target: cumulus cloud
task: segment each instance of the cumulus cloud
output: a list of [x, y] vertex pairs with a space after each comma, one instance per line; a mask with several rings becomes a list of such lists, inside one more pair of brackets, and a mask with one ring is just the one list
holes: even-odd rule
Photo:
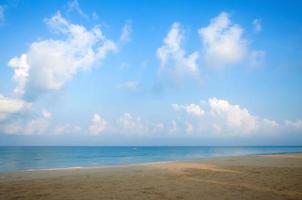
[[302, 120], [296, 119], [298, 120], [292, 120], [294, 121], [290, 120], [285, 120], [285, 124], [287, 128], [296, 129], [301, 130], [302, 128]]
[[77, 133], [83, 129], [81, 127], [76, 125], [65, 124], [63, 125], [57, 125], [54, 130], [54, 133], [57, 135], [68, 134], [72, 134]]
[[44, 109], [37, 114], [37, 113], [32, 112], [32, 104], [25, 101], [21, 99], [11, 98], [6, 97], [0, 94], [0, 133], [9, 134], [21, 134], [25, 135], [38, 134], [44, 133], [49, 127], [50, 120], [52, 116], [50, 112]]
[[258, 33], [259, 32], [262, 30], [262, 26], [261, 21], [260, 19], [254, 19], [253, 22], [253, 26], [254, 32]]
[[217, 117], [223, 120], [226, 124], [228, 126], [232, 128], [236, 128], [245, 132], [250, 132], [256, 130], [258, 127], [258, 118], [250, 114], [248, 110], [244, 108], [240, 108], [240, 106], [238, 105], [233, 105], [229, 103], [229, 102], [225, 100], [221, 100], [214, 98], [210, 98], [209, 100], [209, 104], [211, 109], [210, 111], [212, 116]]
[[173, 23], [171, 28], [167, 35], [164, 39], [164, 44], [159, 48], [158, 48], [156, 53], [161, 65], [161, 71], [166, 70], [177, 76], [180, 76], [184, 74], [198, 74], [199, 69], [197, 63], [198, 55], [197, 51], [196, 51], [188, 55], [182, 47], [182, 43], [184, 35], [184, 32], [181, 27], [180, 24], [175, 22]]
[[205, 61], [209, 66], [216, 67], [220, 67], [231, 64], [235, 64], [243, 60], [246, 55], [248, 46], [247, 40], [243, 38], [243, 29], [238, 25], [232, 23], [229, 17], [229, 13], [223, 12], [216, 17], [211, 20], [209, 25], [198, 30], [201, 40], [203, 44], [203, 56]]
[[[109, 123], [103, 119], [98, 115], [94, 115], [93, 119], [91, 120], [90, 133], [96, 132], [98, 133], [93, 135], [97, 135], [102, 132], [107, 131], [111, 133], [109, 134], [122, 135], [127, 135], [148, 136], [161, 134], [166, 132], [167, 128], [164, 122], [154, 122], [144, 119], [139, 116], [134, 115], [127, 112], [121, 115], [118, 119], [111, 122], [109, 127]], [[93, 131], [91, 130], [95, 130], [98, 129], [98, 131]]]
[[14, 91], [17, 94], [21, 95], [24, 93], [24, 89], [26, 85], [27, 80], [29, 75], [29, 71], [30, 67], [27, 60], [27, 55], [25, 54], [23, 54], [19, 57], [15, 57], [10, 60], [8, 64], [10, 66], [14, 69], [14, 71], [13, 80], [17, 82], [18, 84]]
[[6, 134], [23, 135], [43, 134], [46, 133], [50, 125], [50, 121], [52, 114], [46, 110], [42, 110], [42, 111], [39, 115], [32, 118], [17, 118], [12, 121], [8, 121], [0, 124], [0, 130], [1, 132]]
[[89, 132], [93, 135], [98, 135], [102, 133], [108, 128], [108, 124], [106, 120], [99, 115], [100, 114], [95, 113], [93, 116], [92, 120], [91, 121], [91, 125], [89, 127]]
[[27, 124], [26, 125], [24, 131], [27, 134], [40, 134], [45, 133], [49, 126], [49, 120], [51, 117], [51, 113], [50, 113], [47, 111], [43, 110], [42, 112], [42, 116], [39, 118], [33, 119]]
[[273, 128], [278, 128], [280, 126], [276, 121], [264, 118], [264, 119], [262, 120], [264, 127]]
[[[98, 135], [106, 130], [113, 134], [127, 134], [147, 136], [151, 136], [155, 134], [167, 134], [171, 136], [180, 134], [203, 135], [234, 135], [270, 134], [272, 133], [277, 134], [283, 130], [284, 128], [294, 130], [302, 130], [302, 121], [298, 120], [294, 121], [286, 120], [283, 124], [279, 123], [274, 120], [257, 116], [250, 113], [249, 110], [226, 100], [213, 97], [208, 99], [208, 101], [203, 102], [204, 109], [198, 104], [172, 104], [172, 107], [175, 112], [179, 114], [187, 114], [181, 116], [173, 115], [175, 118], [170, 119], [170, 122], [158, 122], [156, 123], [128, 113], [124, 113], [118, 120], [111, 122], [111, 126], [109, 127], [109, 123], [98, 114], [94, 114], [89, 127], [89, 132], [93, 135]], [[62, 134], [68, 132], [77, 132], [81, 129], [67, 125], [65, 126], [58, 126], [55, 132], [58, 134]]]
[[172, 104], [172, 108], [176, 111], [182, 111], [182, 110], [188, 113], [189, 114], [194, 115], [199, 117], [204, 115], [205, 112], [204, 111], [200, 105], [196, 104], [195, 104], [191, 103], [193, 104], [182, 105], [176, 104]]
[[19, 95], [25, 95], [31, 97], [37, 96], [41, 93], [48, 91], [52, 91], [61, 89], [65, 83], [81, 70], [87, 70], [106, 57], [109, 52], [115, 52], [117, 48], [116, 44], [112, 41], [106, 38], [99, 27], [88, 30], [83, 26], [71, 23], [62, 17], [61, 13], [57, 12], [53, 17], [45, 20], [46, 24], [53, 30], [59, 34], [65, 36], [65, 39], [58, 40], [52, 39], [38, 41], [31, 44], [28, 51], [19, 57], [14, 57], [9, 61], [8, 65], [14, 69], [14, 75], [13, 79], [17, 82], [17, 86], [15, 90]]
[[240, 107], [239, 105], [233, 104], [226, 100], [213, 97], [208, 99], [208, 101], [203, 103], [203, 107], [208, 109], [204, 109], [199, 105], [194, 103], [182, 105], [176, 104], [172, 104], [172, 107], [175, 112], [185, 111], [184, 112], [194, 117], [189, 118], [184, 116], [183, 115], [181, 119], [178, 123], [178, 127], [183, 127], [182, 130], [183, 132], [192, 133], [213, 133], [236, 134], [256, 133], [263, 132], [271, 132], [272, 130], [276, 130], [281, 127], [276, 121], [269, 119], [260, 117], [253, 115], [245, 108]]
[[[219, 15], [210, 20], [209, 26], [199, 28], [198, 33], [202, 42], [202, 49], [201, 56], [203, 61], [207, 66], [219, 68], [226, 66], [242, 63], [242, 61], [248, 61], [249, 65], [253, 66], [259, 66], [263, 64], [264, 58], [266, 56], [266, 52], [262, 50], [254, 50], [250, 48], [250, 41], [244, 37], [244, 29], [239, 25], [232, 22], [228, 13], [222, 11]], [[172, 26], [166, 37], [164, 39], [164, 43], [161, 47], [157, 49], [157, 56], [161, 65], [160, 71], [166, 70], [176, 76], [182, 76], [185, 74], [198, 74], [199, 70], [197, 62], [199, 58], [199, 53], [196, 51], [188, 55], [182, 46], [182, 42], [184, 37], [184, 32], [181, 27], [180, 24], [175, 22]], [[261, 29], [261, 21], [258, 19], [253, 22], [257, 28], [258, 33]]]
[[30, 107], [31, 104], [28, 103], [20, 99], [9, 98], [4, 96], [0, 94], [0, 120], [3, 119], [1, 120], [5, 119], [8, 115], [20, 112], [25, 110]]
[[122, 131], [129, 132], [127, 133], [141, 134], [145, 133], [149, 131], [148, 125], [139, 117], [133, 116], [129, 113], [124, 113], [120, 118], [118, 121], [118, 123]]

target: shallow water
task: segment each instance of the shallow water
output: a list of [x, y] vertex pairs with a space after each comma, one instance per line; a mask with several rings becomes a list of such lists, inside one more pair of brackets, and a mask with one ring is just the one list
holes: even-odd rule
[[169, 147], [142, 146], [114, 147], [70, 146], [51, 147], [47, 146], [31, 146], [29, 147], [0, 147], [0, 172], [8, 172], [26, 170], [61, 168], [76, 167], [89, 167], [115, 165], [130, 164], [183, 160], [201, 159], [214, 157], [259, 154], [288, 153], [295, 152], [302, 152], [302, 146], [291, 146], [239, 147], [204, 147], [200, 146], [188, 147]]

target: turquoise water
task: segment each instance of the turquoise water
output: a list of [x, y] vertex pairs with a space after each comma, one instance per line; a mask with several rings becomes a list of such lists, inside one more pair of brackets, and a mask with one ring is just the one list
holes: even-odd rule
[[150, 147], [138, 147], [134, 146], [128, 147], [85, 147], [81, 146], [73, 147], [38, 147], [0, 147], [0, 172], [8, 172], [26, 170], [49, 169], [57, 168], [80, 167], [89, 167], [115, 165], [155, 162], [182, 160], [201, 159], [224, 156], [231, 156], [257, 154], [290, 153], [291, 152], [302, 152], [302, 146], [291, 147], [287, 146], [245, 147]]

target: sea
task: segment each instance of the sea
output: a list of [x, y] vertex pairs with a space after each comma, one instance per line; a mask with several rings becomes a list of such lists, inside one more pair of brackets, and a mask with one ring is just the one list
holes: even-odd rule
[[2, 146], [0, 149], [0, 172], [12, 172], [21, 171], [42, 170], [68, 168], [95, 167], [101, 167], [121, 165], [141, 164], [146, 163], [162, 162], [182, 160], [191, 160], [212, 158], [216, 157], [249, 155], [270, 154], [280, 154], [302, 152], [302, 146], [247, 146], [241, 147], [237, 146], [233, 147], [209, 146], [109, 146], [39, 146]]

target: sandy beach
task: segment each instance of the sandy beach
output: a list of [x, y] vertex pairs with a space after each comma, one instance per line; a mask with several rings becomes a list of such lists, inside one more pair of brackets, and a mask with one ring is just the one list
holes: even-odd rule
[[0, 200], [21, 199], [67, 199], [152, 199], [156, 200], [161, 199], [244, 199], [302, 199], [302, 154], [281, 154], [279, 155], [267, 155], [232, 157], [217, 158], [199, 161], [181, 161], [165, 163], [159, 163], [129, 166], [110, 167], [104, 168], [82, 168], [40, 171], [21, 172], [11, 173], [0, 173]]

